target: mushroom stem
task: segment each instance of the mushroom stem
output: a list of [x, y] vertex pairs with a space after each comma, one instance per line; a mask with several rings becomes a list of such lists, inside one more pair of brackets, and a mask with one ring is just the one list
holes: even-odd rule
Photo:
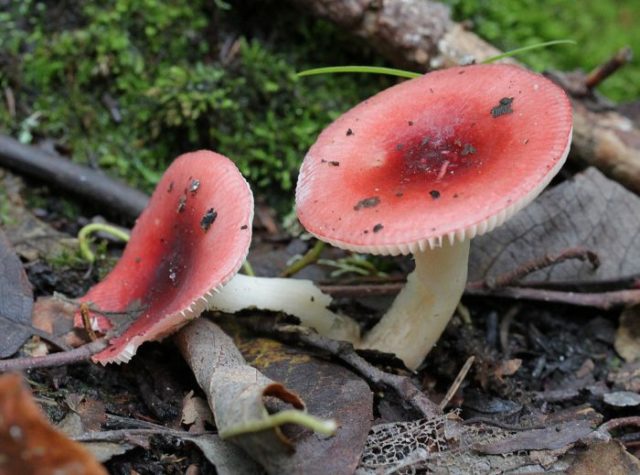
[[356, 322], [350, 318], [335, 313], [327, 308], [331, 303], [332, 299], [329, 295], [325, 294], [310, 280], [282, 278], [258, 277], [236, 274], [219, 292], [214, 295], [209, 306], [210, 310], [215, 310], [232, 313], [251, 308], [287, 313], [300, 319], [302, 325], [313, 328], [322, 335], [333, 339], [347, 341], [353, 343], [359, 341], [360, 330]]
[[363, 338], [360, 347], [395, 353], [411, 369], [417, 369], [434, 345], [446, 327], [464, 291], [467, 275], [469, 248], [469, 239], [451, 244], [445, 243], [440, 247], [414, 253], [415, 269], [408, 277], [405, 285], [381, 320]]

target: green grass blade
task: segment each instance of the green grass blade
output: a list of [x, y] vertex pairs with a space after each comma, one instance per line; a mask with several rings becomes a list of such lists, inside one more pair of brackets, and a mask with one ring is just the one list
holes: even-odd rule
[[368, 66], [334, 66], [330, 67], [315, 68], [302, 71], [297, 73], [297, 77], [301, 77], [324, 74], [345, 73], [357, 73], [380, 74], [388, 75], [411, 79], [421, 76], [423, 74], [392, 68]]
[[511, 50], [501, 54], [486, 59], [481, 63], [490, 63], [505, 58], [510, 57], [532, 50], [543, 48], [550, 46], [562, 44], [567, 44], [576, 45], [578, 42], [571, 40], [555, 40], [551, 41], [545, 42], [531, 45]]

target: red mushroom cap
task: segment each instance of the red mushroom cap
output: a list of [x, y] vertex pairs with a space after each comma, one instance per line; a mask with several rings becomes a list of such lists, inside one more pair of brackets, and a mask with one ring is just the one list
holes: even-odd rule
[[[142, 342], [163, 338], [196, 317], [206, 308], [213, 293], [233, 277], [244, 261], [251, 241], [251, 225], [253, 214], [253, 198], [249, 186], [233, 163], [227, 157], [208, 151], [199, 151], [179, 156], [166, 171], [153, 194], [147, 207], [138, 218], [122, 257], [108, 276], [79, 300], [89, 303], [92, 310], [92, 324], [101, 331], [116, 326], [118, 336], [111, 340], [109, 347], [94, 357], [94, 361], [103, 363], [128, 361]], [[82, 324], [81, 317], [76, 316], [76, 325]]]
[[547, 185], [563, 164], [571, 142], [572, 112], [570, 103], [563, 90], [544, 77], [516, 66], [495, 64], [458, 67], [430, 73], [387, 89], [349, 110], [324, 130], [308, 152], [302, 165], [296, 192], [297, 213], [302, 224], [314, 235], [339, 247], [362, 252], [385, 254], [407, 253], [441, 245], [444, 238], [460, 241], [491, 230], [527, 204]]

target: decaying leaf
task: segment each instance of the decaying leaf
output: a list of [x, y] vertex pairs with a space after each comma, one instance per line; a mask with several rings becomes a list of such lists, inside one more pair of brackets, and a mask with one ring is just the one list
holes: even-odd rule
[[340, 475], [353, 473], [359, 461], [371, 424], [373, 408], [373, 395], [367, 383], [350, 371], [339, 365], [309, 355], [308, 351], [287, 346], [267, 338], [259, 338], [246, 334], [234, 327], [233, 336], [247, 361], [273, 380], [279, 381], [302, 397], [311, 413], [323, 418], [336, 418], [340, 427], [334, 437], [328, 438], [319, 437], [312, 433], [295, 428], [287, 433], [295, 443], [296, 451], [288, 459], [285, 473], [325, 474]]
[[549, 190], [495, 231], [475, 239], [472, 248], [470, 259], [470, 280], [478, 280], [499, 275], [512, 270], [519, 264], [539, 258], [548, 253], [556, 253], [569, 247], [583, 246], [599, 255], [601, 264], [595, 272], [589, 263], [575, 260], [567, 261], [533, 273], [526, 280], [551, 282], [574, 281], [593, 281], [618, 278], [639, 273], [640, 267], [640, 198], [617, 183], [608, 179], [593, 167]]
[[636, 474], [640, 473], [640, 461], [635, 457], [627, 452], [621, 444], [615, 441], [609, 441], [609, 442], [594, 444], [585, 451], [577, 456], [575, 461], [567, 472], [570, 475], [598, 475], [602, 474], [613, 475], [623, 475]]
[[607, 379], [617, 388], [638, 393], [640, 393], [640, 360], [630, 363], [626, 363], [619, 368], [613, 370], [608, 374]]
[[31, 318], [33, 302], [32, 289], [21, 263], [1, 229], [0, 231], [0, 358], [5, 358], [15, 353], [31, 334]]
[[640, 359], [640, 305], [636, 305], [623, 311], [620, 317], [620, 321], [615, 337], [614, 346], [617, 352], [625, 361], [630, 362]]
[[0, 376], [0, 475], [60, 473], [67, 475], [106, 475], [106, 470], [80, 445], [68, 439], [49, 424], [27, 390], [23, 387], [19, 375], [9, 375]]
[[640, 395], [634, 392], [628, 391], [618, 391], [605, 394], [603, 398], [604, 402], [609, 405], [615, 407], [631, 407], [640, 406]]
[[213, 416], [210, 409], [205, 400], [194, 395], [193, 391], [191, 391], [183, 398], [181, 418], [181, 423], [189, 427], [189, 431], [203, 431], [205, 428], [205, 423], [214, 424]]
[[[274, 382], [246, 363], [231, 339], [218, 326], [204, 318], [199, 318], [176, 334], [175, 340], [183, 356], [191, 368], [199, 384], [205, 392], [214, 415], [219, 434], [223, 437], [227, 437], [246, 451], [270, 473], [286, 473], [286, 464], [292, 447], [277, 425], [279, 415], [284, 415], [286, 410], [270, 416], [264, 401], [268, 398], [290, 404], [298, 410], [304, 409], [304, 403], [298, 396], [280, 384]], [[303, 415], [302, 411], [294, 414]]]
[[487, 454], [500, 454], [511, 453], [523, 450], [558, 450], [575, 443], [581, 439], [588, 436], [593, 430], [589, 421], [585, 420], [577, 420], [551, 426], [543, 429], [535, 429], [519, 432], [512, 436], [499, 441], [488, 443], [476, 443], [473, 447], [476, 451]]

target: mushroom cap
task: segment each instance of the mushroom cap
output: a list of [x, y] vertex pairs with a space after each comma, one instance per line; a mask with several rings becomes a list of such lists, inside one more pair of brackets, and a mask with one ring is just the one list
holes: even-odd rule
[[[253, 197], [249, 186], [231, 160], [214, 152], [203, 150], [182, 155], [169, 166], [158, 184], [147, 206], [136, 222], [129, 241], [120, 260], [106, 278], [92, 288], [80, 301], [90, 304], [92, 327], [102, 331], [114, 327], [117, 336], [111, 340], [108, 348], [93, 357], [94, 361], [103, 363], [128, 361], [142, 342], [160, 339], [172, 333], [200, 314], [207, 306], [214, 293], [236, 274], [246, 257], [251, 240], [253, 209]], [[82, 325], [82, 318], [76, 314], [76, 325]]]
[[493, 64], [458, 67], [433, 72], [386, 89], [349, 110], [326, 128], [308, 152], [302, 165], [296, 191], [297, 214], [305, 228], [319, 238], [341, 248], [376, 254], [406, 254], [439, 246], [446, 237], [452, 244], [492, 230], [535, 198], [559, 170], [566, 159], [571, 141], [572, 108], [563, 90], [542, 76], [516, 66]]

